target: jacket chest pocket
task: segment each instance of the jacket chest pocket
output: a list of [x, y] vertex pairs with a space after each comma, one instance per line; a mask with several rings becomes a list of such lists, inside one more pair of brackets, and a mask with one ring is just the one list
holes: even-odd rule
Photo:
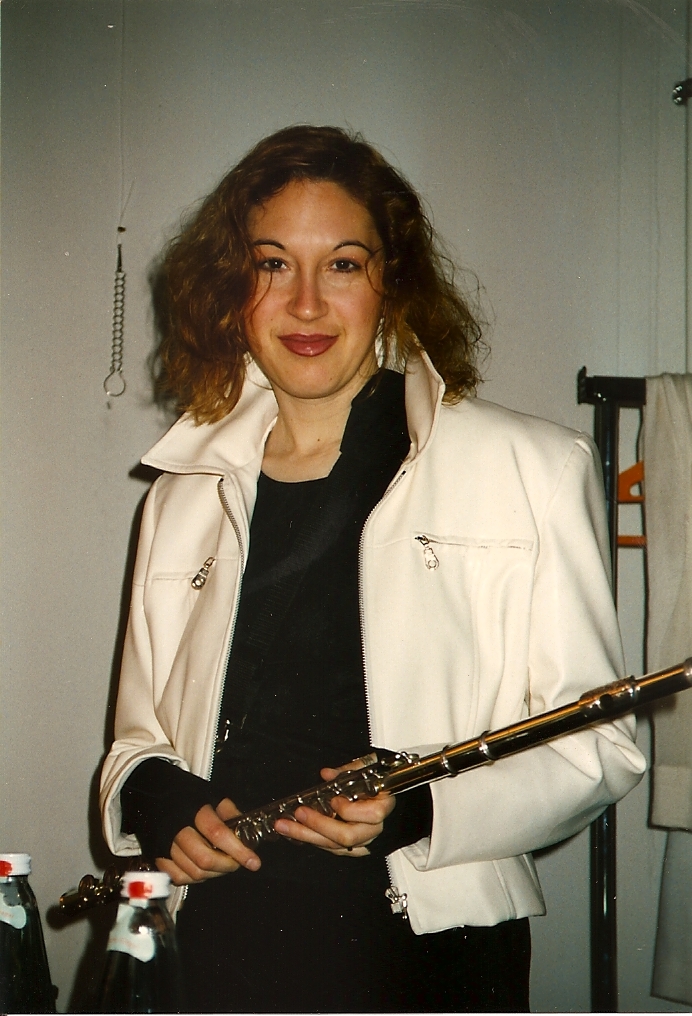
[[366, 560], [364, 579], [366, 628], [365, 638], [371, 687], [377, 733], [393, 744], [424, 744], [460, 740], [472, 734], [479, 723], [487, 727], [504, 676], [525, 673], [536, 548], [533, 540], [489, 539], [446, 534], [423, 528], [409, 531], [405, 538], [377, 546]]
[[207, 583], [213, 573], [214, 558], [201, 563], [199, 568], [183, 572], [161, 574], [152, 578], [145, 589], [144, 598], [144, 612], [151, 642], [154, 674], [165, 675], [169, 673], [182, 638], [189, 624], [194, 624], [194, 614], [203, 609]]
[[412, 535], [412, 542], [417, 551], [422, 567], [428, 572], [436, 572], [440, 569], [463, 569], [473, 573], [480, 564], [490, 565], [494, 571], [499, 570], [512, 569], [515, 564], [524, 565], [532, 561], [533, 555], [534, 541], [525, 539], [504, 539], [445, 535], [441, 536], [430, 532], [421, 530]]
[[490, 688], [501, 680], [507, 660], [520, 660], [526, 657], [535, 561], [534, 541], [525, 539], [500, 539], [447, 535], [421, 530], [410, 535], [413, 554], [413, 578], [420, 606], [420, 614], [426, 618], [428, 630], [451, 659], [466, 661], [466, 671], [476, 675], [482, 671], [489, 679]]

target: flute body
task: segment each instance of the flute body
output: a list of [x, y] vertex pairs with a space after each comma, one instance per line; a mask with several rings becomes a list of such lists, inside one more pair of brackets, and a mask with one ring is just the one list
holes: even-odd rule
[[278, 818], [293, 818], [297, 808], [304, 805], [331, 816], [334, 812], [330, 802], [340, 796], [352, 801], [374, 796], [383, 791], [395, 794], [489, 764], [597, 723], [619, 717], [642, 705], [692, 686], [692, 657], [680, 665], [639, 678], [629, 677], [587, 692], [576, 701], [548, 712], [529, 717], [514, 724], [444, 748], [438, 752], [422, 757], [403, 752], [386, 752], [370, 755], [356, 761], [363, 767], [342, 772], [334, 779], [292, 796], [242, 814], [227, 822], [244, 844], [254, 850], [265, 841], [280, 838], [273, 828]]
[[[374, 796], [383, 791], [396, 794], [489, 764], [576, 731], [626, 714], [639, 707], [692, 686], [692, 657], [680, 665], [638, 678], [630, 677], [587, 692], [577, 700], [548, 712], [531, 716], [514, 724], [444, 748], [423, 758], [404, 752], [380, 752], [356, 761], [362, 768], [344, 770], [334, 779], [302, 792], [245, 813], [226, 823], [245, 844], [253, 850], [265, 841], [279, 838], [273, 827], [278, 818], [293, 819], [297, 808], [304, 805], [332, 816], [331, 800], [340, 796], [352, 801]], [[100, 883], [90, 875], [84, 876], [78, 888], [62, 895], [59, 904], [64, 911], [76, 913], [98, 903], [107, 902], [118, 896], [120, 871], [113, 867], [108, 869]], [[128, 858], [123, 870], [143, 868], [142, 859]]]

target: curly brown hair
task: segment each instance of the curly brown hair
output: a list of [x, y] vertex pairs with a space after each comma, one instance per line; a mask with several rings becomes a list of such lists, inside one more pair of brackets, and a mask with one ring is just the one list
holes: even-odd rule
[[455, 286], [453, 263], [443, 254], [417, 194], [403, 176], [360, 136], [335, 127], [300, 125], [285, 128], [259, 142], [220, 182], [168, 248], [161, 266], [165, 306], [161, 320], [162, 337], [157, 352], [156, 383], [159, 396], [174, 403], [179, 412], [189, 411], [197, 423], [215, 422], [230, 412], [238, 400], [243, 385], [248, 347], [244, 314], [256, 288], [257, 270], [247, 226], [249, 211], [267, 201], [293, 180], [332, 181], [369, 211], [384, 247], [382, 334], [387, 362], [402, 365], [413, 346], [424, 348], [446, 384], [445, 402], [457, 402], [480, 383], [477, 360], [482, 331], [478, 316]]

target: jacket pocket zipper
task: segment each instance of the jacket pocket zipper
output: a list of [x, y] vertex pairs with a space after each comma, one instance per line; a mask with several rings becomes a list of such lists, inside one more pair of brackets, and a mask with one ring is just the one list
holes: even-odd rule
[[434, 551], [431, 541], [426, 535], [416, 535], [415, 540], [419, 542], [423, 549], [423, 556], [425, 567], [429, 570], [434, 570], [438, 568], [440, 564], [440, 562]]
[[209, 575], [209, 572], [215, 561], [215, 557], [208, 557], [202, 566], [190, 582], [193, 589], [198, 590], [202, 588], [205, 584]]

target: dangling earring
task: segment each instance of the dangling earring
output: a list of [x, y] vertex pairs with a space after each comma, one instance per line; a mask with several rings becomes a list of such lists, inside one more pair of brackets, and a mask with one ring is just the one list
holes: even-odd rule
[[384, 336], [384, 315], [382, 315], [378, 324], [376, 335], [375, 347], [378, 366], [381, 368], [385, 365], [387, 357], [387, 345]]

